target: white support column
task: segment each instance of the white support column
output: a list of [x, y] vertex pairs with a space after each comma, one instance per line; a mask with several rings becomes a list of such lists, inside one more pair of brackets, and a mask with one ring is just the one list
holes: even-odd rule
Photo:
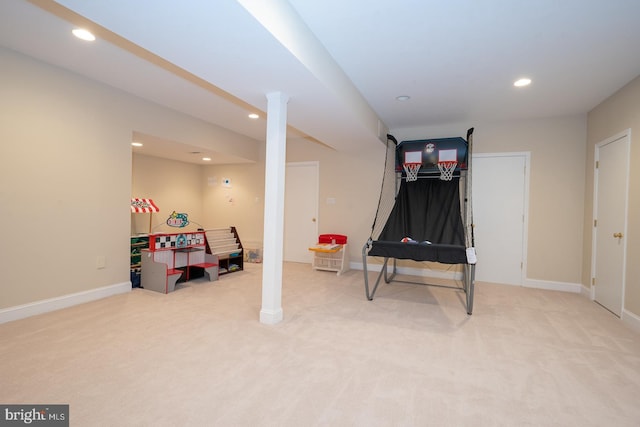
[[278, 92], [268, 94], [266, 151], [265, 168], [265, 193], [263, 255], [262, 300], [262, 307], [260, 313], [260, 323], [275, 324], [283, 320], [283, 312], [281, 304], [282, 296], [283, 241], [284, 221], [284, 204], [285, 182], [287, 110], [288, 95]]

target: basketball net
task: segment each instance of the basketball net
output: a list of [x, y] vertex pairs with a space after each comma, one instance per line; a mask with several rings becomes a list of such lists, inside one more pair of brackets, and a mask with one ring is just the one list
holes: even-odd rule
[[421, 163], [406, 163], [402, 165], [404, 169], [406, 174], [406, 180], [407, 182], [412, 181], [416, 181], [418, 178], [418, 173], [421, 166]]
[[438, 167], [440, 171], [440, 179], [446, 181], [451, 181], [453, 177], [453, 174], [457, 165], [457, 161], [446, 161], [444, 162], [438, 162]]

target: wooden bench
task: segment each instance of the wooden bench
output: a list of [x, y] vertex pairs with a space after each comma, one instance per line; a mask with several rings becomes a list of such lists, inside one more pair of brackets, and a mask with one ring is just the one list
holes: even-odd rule
[[203, 268], [204, 273], [209, 281], [213, 281], [218, 280], [218, 263], [206, 262], [204, 263], [193, 264], [188, 267], [194, 267]]
[[173, 292], [175, 289], [176, 282], [181, 278], [184, 272], [183, 270], [168, 268], [167, 264], [156, 262], [143, 260], [144, 268], [144, 274], [141, 275], [141, 286], [145, 289], [152, 290], [158, 292], [165, 293]]

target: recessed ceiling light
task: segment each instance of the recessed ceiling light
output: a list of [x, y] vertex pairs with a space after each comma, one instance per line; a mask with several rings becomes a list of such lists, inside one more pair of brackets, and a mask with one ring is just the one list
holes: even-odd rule
[[404, 95], [400, 96], [398, 96], [397, 95], [396, 100], [401, 101], [406, 101], [410, 99], [410, 96]]
[[205, 161], [211, 161], [211, 158], [209, 157], [203, 157], [202, 160]]
[[516, 87], [524, 87], [530, 85], [532, 81], [528, 78], [522, 78], [517, 80], [512, 84]]
[[95, 41], [96, 38], [92, 33], [85, 29], [78, 28], [73, 30], [72, 31], [72, 32], [76, 37], [86, 41]]
[[252, 113], [248, 115], [249, 118], [254, 119], [258, 119], [259, 117], [259, 115], [255, 113]]
[[137, 147], [142, 147], [143, 145], [143, 143], [137, 142], [132, 142], [131, 145]]

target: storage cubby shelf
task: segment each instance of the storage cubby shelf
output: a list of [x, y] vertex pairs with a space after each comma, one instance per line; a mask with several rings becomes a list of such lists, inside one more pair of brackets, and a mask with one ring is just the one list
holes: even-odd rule
[[204, 230], [206, 237], [206, 252], [218, 256], [219, 268], [219, 274], [223, 274], [243, 270], [243, 247], [235, 227], [231, 227], [208, 229]]

